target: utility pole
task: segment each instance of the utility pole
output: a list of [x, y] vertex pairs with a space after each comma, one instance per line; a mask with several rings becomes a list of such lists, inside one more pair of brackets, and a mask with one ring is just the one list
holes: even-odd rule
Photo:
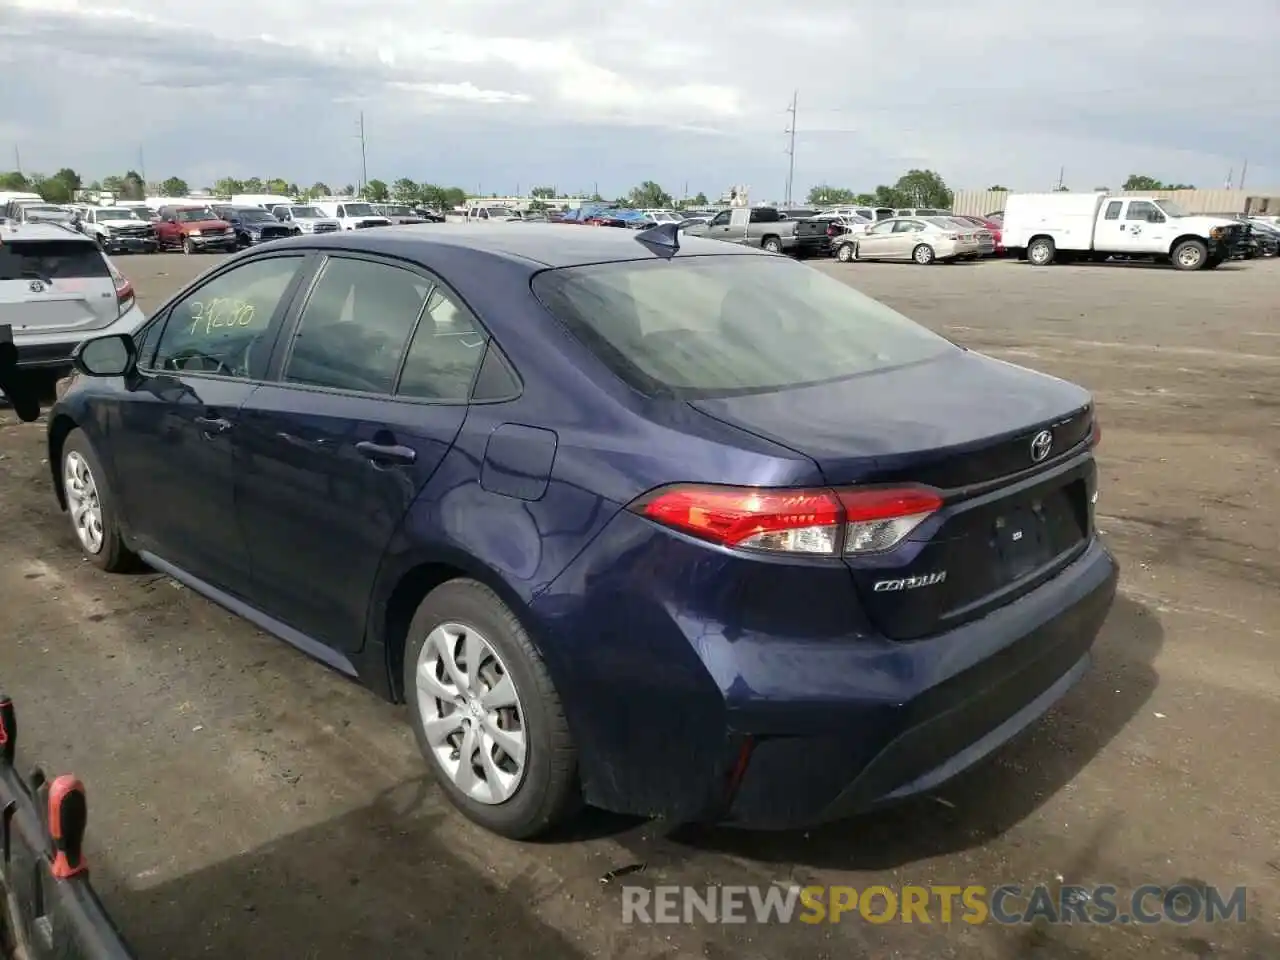
[[1060, 168], [1060, 172], [1056, 188], [1060, 193], [1064, 186], [1065, 168], [1064, 166]]
[[15, 144], [14, 148], [15, 166], [16, 172], [20, 174], [22, 173], [22, 165], [19, 147]]
[[794, 162], [798, 90], [793, 93], [793, 99], [786, 111], [791, 115], [788, 128], [785, 132], [789, 134], [789, 143], [787, 151], [789, 158], [789, 165], [786, 186], [785, 206], [790, 207], [792, 203], [792, 197], [794, 174]]
[[1239, 189], [1243, 190], [1245, 185], [1245, 178], [1248, 166], [1248, 161], [1246, 157], [1242, 166], [1239, 184]]
[[139, 174], [140, 177], [144, 186], [144, 194], [147, 194], [147, 181], [143, 148], [140, 146], [138, 150]]
[[367, 173], [367, 158], [364, 117], [364, 113], [362, 110], [359, 115], [359, 135], [361, 150], [361, 157], [362, 171], [360, 188], [359, 192], [362, 196], [368, 182]]

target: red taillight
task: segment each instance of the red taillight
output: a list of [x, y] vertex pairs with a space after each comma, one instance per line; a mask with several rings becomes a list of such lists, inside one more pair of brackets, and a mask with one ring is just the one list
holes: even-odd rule
[[131, 282], [119, 271], [111, 261], [107, 259], [107, 264], [113, 280], [118, 306], [118, 312], [121, 316], [132, 306], [135, 299], [135, 292]]
[[845, 490], [752, 488], [683, 484], [660, 489], [637, 500], [630, 508], [649, 519], [693, 536], [725, 546], [767, 552], [830, 556], [879, 552], [894, 547], [943, 503], [938, 493], [923, 487], [874, 488]]

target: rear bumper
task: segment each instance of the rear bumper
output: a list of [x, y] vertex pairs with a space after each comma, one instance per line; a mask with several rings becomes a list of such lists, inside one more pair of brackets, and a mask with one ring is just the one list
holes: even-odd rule
[[85, 332], [78, 337], [65, 333], [33, 333], [14, 331], [13, 338], [18, 357], [17, 364], [20, 368], [39, 369], [66, 369], [72, 366], [71, 355], [81, 341], [90, 338], [125, 333], [133, 334], [146, 322], [147, 317], [135, 303], [123, 316], [105, 327]]
[[[859, 705], [846, 711], [841, 731], [762, 738], [752, 751], [740, 787], [730, 803], [726, 819], [748, 826], [783, 828], [834, 820], [860, 813], [933, 789], [999, 748], [1046, 713], [1086, 672], [1093, 643], [1113, 603], [1118, 569], [1106, 550], [1096, 541], [1087, 554], [1046, 588], [1058, 602], [1045, 607], [1046, 597], [1031, 595], [979, 621], [924, 643], [965, 649], [980, 632], [982, 645], [1004, 642], [994, 654], [894, 705]], [[875, 730], [873, 751], [849, 744], [846, 730]], [[809, 785], [803, 792], [789, 789], [802, 777]]]
[[72, 366], [71, 355], [79, 341], [56, 343], [45, 343], [25, 345], [20, 343], [16, 344], [18, 357], [17, 365], [22, 368], [39, 369], [43, 368], [54, 369], [68, 368]]
[[1075, 561], [1032, 593], [943, 634], [908, 642], [887, 641], [869, 626], [851, 595], [849, 578], [836, 565], [766, 564], [696, 545], [623, 511], [532, 606], [534, 625], [578, 745], [584, 791], [590, 803], [615, 811], [684, 821], [709, 818], [757, 828], [797, 827], [848, 816], [934, 787], [1000, 746], [1043, 714], [1087, 670], [1088, 653], [1115, 597], [1118, 566], [1097, 539]]
[[816, 236], [798, 237], [794, 236], [781, 238], [784, 252], [800, 255], [820, 255], [829, 253], [831, 246], [831, 239], [824, 234]]

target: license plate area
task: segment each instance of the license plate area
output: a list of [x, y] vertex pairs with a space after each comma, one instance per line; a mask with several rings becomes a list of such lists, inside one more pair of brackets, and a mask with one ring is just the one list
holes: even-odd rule
[[1005, 581], [1017, 580], [1052, 558], [1053, 552], [1051, 548], [1044, 502], [1038, 499], [1008, 510], [996, 517], [992, 529], [992, 543]]

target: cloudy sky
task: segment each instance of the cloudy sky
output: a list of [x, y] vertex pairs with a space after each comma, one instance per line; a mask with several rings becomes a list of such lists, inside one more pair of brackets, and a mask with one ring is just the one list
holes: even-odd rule
[[512, 2], [505, 0], [0, 0], [0, 169], [10, 169], [15, 146], [26, 170], [76, 169], [88, 180], [137, 166], [141, 150], [149, 180], [177, 175], [200, 187], [224, 176], [258, 176], [339, 185], [360, 180], [359, 114], [364, 111], [369, 175], [389, 181], [402, 176], [493, 193], [544, 185], [616, 195], [649, 178], [673, 193], [718, 193], [734, 183], [751, 184], [753, 198], [781, 197], [787, 174], [787, 104], [799, 88], [794, 195], [819, 182], [868, 190], [915, 166], [936, 169], [955, 188], [1049, 188], [1063, 167], [1069, 187], [1117, 185], [1131, 172], [1218, 188], [1248, 158], [1248, 187], [1280, 189], [1280, 4], [1275, 0], [1075, 0], [1068, 4], [997, 0], [803, 0], [648, 0]]

